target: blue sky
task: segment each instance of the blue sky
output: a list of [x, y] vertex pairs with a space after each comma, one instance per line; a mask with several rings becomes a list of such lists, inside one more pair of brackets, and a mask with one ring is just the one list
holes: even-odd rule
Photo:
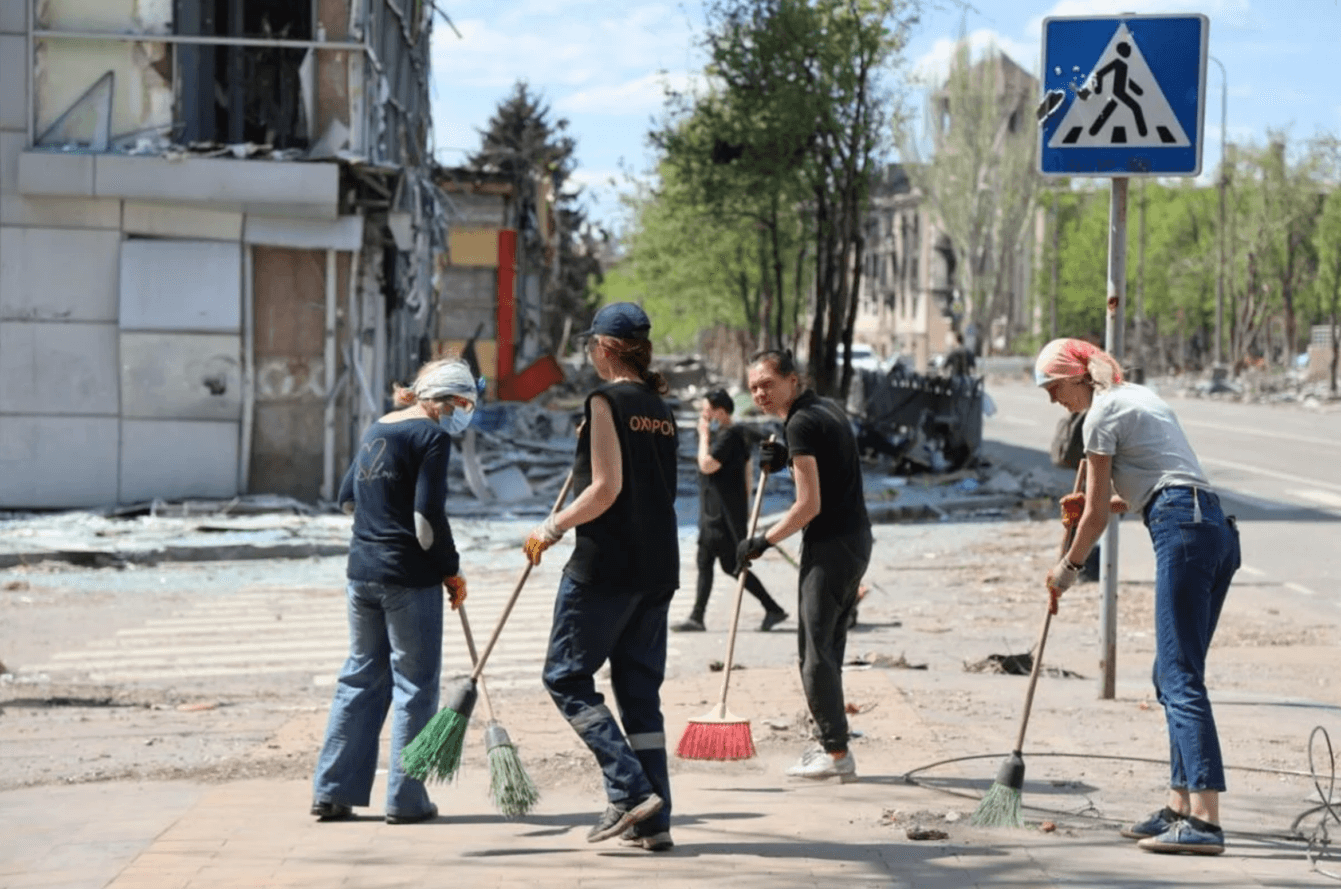
[[[525, 79], [551, 103], [553, 118], [566, 117], [577, 143], [578, 174], [592, 216], [616, 226], [620, 215], [618, 193], [631, 188], [626, 176], [645, 173], [654, 161], [645, 139], [651, 120], [660, 113], [665, 83], [681, 87], [691, 82], [704, 61], [697, 47], [702, 21], [699, 3], [581, 0], [438, 0], [462, 35], [461, 39], [439, 19], [433, 33], [432, 86], [435, 149], [441, 163], [456, 164], [479, 145], [478, 131], [518, 78]], [[1150, 0], [976, 0], [966, 18], [955, 6], [925, 14], [905, 54], [919, 76], [930, 79], [946, 66], [963, 21], [975, 48], [994, 44], [1022, 66], [1036, 73], [1040, 63], [1042, 21], [1046, 16], [1200, 12], [1210, 17], [1210, 52], [1227, 71], [1227, 139], [1232, 142], [1264, 142], [1269, 129], [1284, 130], [1294, 141], [1341, 130], [1341, 0], [1203, 0], [1194, 7]], [[1203, 177], [1213, 171], [1219, 160], [1221, 69], [1208, 62]]]

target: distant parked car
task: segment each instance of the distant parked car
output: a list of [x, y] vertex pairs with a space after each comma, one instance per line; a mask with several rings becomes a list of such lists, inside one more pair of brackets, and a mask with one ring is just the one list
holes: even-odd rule
[[870, 345], [859, 343], [853, 343], [851, 347], [851, 363], [854, 370], [863, 370], [882, 371], [882, 361]]

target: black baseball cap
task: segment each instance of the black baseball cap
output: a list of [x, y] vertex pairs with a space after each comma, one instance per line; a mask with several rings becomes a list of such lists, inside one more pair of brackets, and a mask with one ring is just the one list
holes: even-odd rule
[[602, 335], [625, 339], [648, 339], [651, 325], [650, 320], [641, 307], [631, 302], [618, 302], [606, 305], [597, 312], [592, 321], [591, 327], [579, 335], [585, 337]]
[[704, 397], [711, 406], [725, 410], [729, 414], [733, 414], [735, 405], [734, 401], [727, 391], [721, 388], [708, 392]]

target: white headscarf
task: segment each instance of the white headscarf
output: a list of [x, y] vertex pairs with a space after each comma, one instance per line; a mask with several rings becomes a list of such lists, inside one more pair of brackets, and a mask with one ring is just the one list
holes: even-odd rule
[[477, 385], [466, 363], [458, 361], [448, 361], [439, 365], [430, 367], [416, 380], [413, 390], [416, 397], [421, 400], [441, 399], [450, 396], [457, 396], [469, 400], [473, 405], [477, 402], [478, 394]]

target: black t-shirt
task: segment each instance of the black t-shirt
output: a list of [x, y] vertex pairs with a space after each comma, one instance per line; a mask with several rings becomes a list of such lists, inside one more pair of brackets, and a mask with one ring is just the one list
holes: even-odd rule
[[347, 564], [347, 578], [410, 587], [434, 587], [446, 577], [459, 573], [459, 558], [445, 510], [450, 437], [438, 424], [426, 419], [412, 419], [391, 423], [375, 422], [365, 431], [357, 453], [342, 482], [338, 499], [341, 505], [354, 504], [353, 529]]
[[725, 537], [737, 541], [745, 536], [748, 516], [747, 498], [745, 485], [751, 449], [755, 436], [745, 427], [733, 423], [713, 434], [709, 455], [722, 465], [716, 473], [699, 473], [700, 510], [699, 519], [700, 535], [707, 536]]
[[859, 532], [870, 533], [870, 524], [865, 503], [860, 461], [851, 427], [845, 413], [831, 400], [818, 397], [813, 390], [806, 389], [793, 403], [784, 426], [789, 458], [805, 455], [815, 457], [820, 487], [821, 510], [804, 530], [803, 540], [816, 542]]
[[679, 587], [678, 525], [674, 505], [677, 489], [677, 429], [673, 413], [657, 393], [643, 383], [623, 381], [602, 385], [588, 397], [585, 407], [586, 422], [580, 432], [574, 466], [574, 493], [579, 494], [592, 483], [590, 424], [592, 398], [604, 397], [609, 405], [620, 444], [623, 480], [620, 492], [611, 507], [595, 519], [577, 527], [574, 553], [563, 570], [576, 581], [621, 587], [633, 592], [673, 590]]

